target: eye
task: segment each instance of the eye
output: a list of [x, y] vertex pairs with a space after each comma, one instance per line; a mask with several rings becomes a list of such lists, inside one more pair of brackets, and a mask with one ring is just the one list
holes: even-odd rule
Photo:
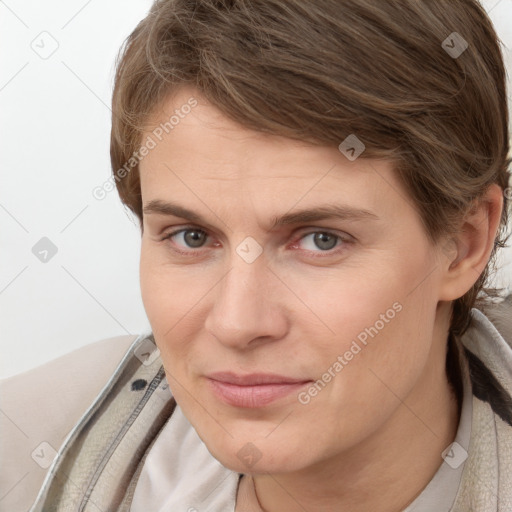
[[305, 249], [314, 251], [315, 247], [323, 251], [328, 251], [332, 249], [337, 246], [338, 242], [341, 238], [337, 235], [327, 232], [314, 232], [306, 235], [301, 238], [302, 241], [307, 241]]
[[331, 256], [339, 253], [343, 251], [347, 248], [346, 246], [355, 241], [348, 235], [344, 236], [328, 231], [315, 231], [304, 234], [296, 242], [292, 244], [291, 248], [296, 249], [301, 249], [312, 254], [315, 257]]
[[207, 233], [201, 229], [195, 228], [185, 228], [178, 230], [174, 231], [166, 235], [162, 240], [170, 240], [174, 239], [180, 241], [176, 243], [182, 247], [194, 249], [201, 248], [204, 244], [207, 238]]
[[[314, 253], [319, 257], [332, 255], [344, 250], [346, 245], [351, 242], [350, 236], [345, 237], [328, 231], [321, 231], [317, 230], [304, 234], [293, 243], [290, 247], [293, 249], [301, 249], [307, 252]], [[172, 244], [172, 249], [176, 252], [185, 255], [189, 255], [198, 254], [200, 249], [207, 244], [208, 236], [207, 232], [202, 229], [196, 227], [190, 226], [173, 231], [165, 235], [161, 241], [169, 240]]]

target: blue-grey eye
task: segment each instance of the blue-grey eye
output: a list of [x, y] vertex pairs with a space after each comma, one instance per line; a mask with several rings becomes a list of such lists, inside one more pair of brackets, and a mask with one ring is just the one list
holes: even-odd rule
[[313, 237], [312, 241], [314, 245], [310, 244], [309, 243], [309, 247], [303, 247], [307, 250], [311, 250], [320, 249], [323, 251], [327, 251], [332, 249], [336, 246], [338, 242], [339, 236], [326, 232], [316, 232], [305, 235], [302, 240], [307, 241], [308, 237]]
[[205, 243], [207, 236], [205, 232], [201, 230], [195, 229], [186, 229], [174, 234], [175, 237], [182, 236], [184, 241], [185, 245], [192, 248], [197, 248], [201, 247]]

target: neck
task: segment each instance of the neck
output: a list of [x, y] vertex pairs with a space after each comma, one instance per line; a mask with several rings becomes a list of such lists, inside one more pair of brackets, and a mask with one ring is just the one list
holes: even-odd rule
[[[433, 477], [443, 461], [441, 454], [455, 438], [459, 419], [459, 405], [448, 380], [445, 369], [446, 351], [446, 341], [432, 344], [432, 351], [427, 365], [417, 384], [406, 398], [396, 398], [401, 403], [385, 424], [371, 437], [348, 451], [337, 454], [319, 464], [293, 473], [270, 475], [254, 475], [254, 486], [262, 509], [266, 512], [278, 512], [284, 510], [291, 512], [317, 512], [329, 510], [396, 512], [404, 509], [419, 495]], [[439, 340], [447, 340], [446, 328], [437, 327], [435, 334]]]

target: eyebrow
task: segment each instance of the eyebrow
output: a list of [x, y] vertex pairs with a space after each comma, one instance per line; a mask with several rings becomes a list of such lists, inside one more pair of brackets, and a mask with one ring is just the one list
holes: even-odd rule
[[[333, 219], [354, 221], [375, 220], [380, 219], [376, 214], [368, 210], [350, 207], [345, 205], [327, 204], [315, 208], [299, 210], [291, 213], [287, 213], [279, 217], [274, 217], [272, 224], [270, 229], [287, 225]], [[143, 214], [158, 214], [168, 216], [173, 216], [208, 225], [210, 224], [199, 214], [180, 205], [160, 200], [151, 200], [143, 208]]]

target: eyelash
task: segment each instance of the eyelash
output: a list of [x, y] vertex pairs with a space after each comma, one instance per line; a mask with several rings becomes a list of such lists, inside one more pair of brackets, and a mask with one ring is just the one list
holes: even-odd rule
[[[313, 257], [325, 257], [334, 255], [344, 250], [346, 245], [353, 242], [348, 237], [344, 237], [328, 230], [317, 229], [303, 234], [291, 245], [295, 245], [304, 238], [310, 235], [319, 233], [333, 236], [343, 244], [337, 244], [334, 248], [324, 251], [304, 251], [310, 253], [316, 254]], [[173, 231], [167, 234], [162, 238], [162, 242], [169, 241], [175, 236], [181, 233], [189, 231], [198, 231], [208, 236], [208, 233], [203, 229], [193, 226], [187, 226]], [[187, 250], [178, 249], [173, 247], [173, 251], [185, 256], [189, 256], [198, 255], [201, 251], [202, 247], [194, 250], [185, 251]]]

